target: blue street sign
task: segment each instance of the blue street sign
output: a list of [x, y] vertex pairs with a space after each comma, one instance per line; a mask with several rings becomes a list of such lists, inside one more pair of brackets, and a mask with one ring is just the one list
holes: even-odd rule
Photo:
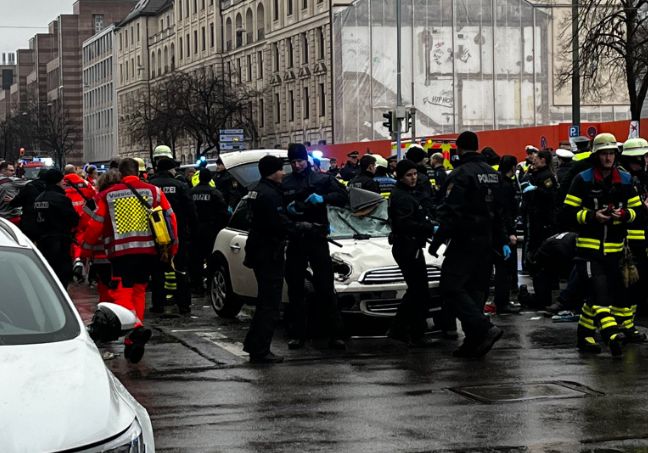
[[569, 129], [569, 137], [572, 138], [578, 137], [580, 134], [580, 126], [576, 125], [572, 125]]

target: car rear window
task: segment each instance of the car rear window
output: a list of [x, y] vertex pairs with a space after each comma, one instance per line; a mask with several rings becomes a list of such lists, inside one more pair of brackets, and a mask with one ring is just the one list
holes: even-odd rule
[[[260, 173], [258, 169], [258, 162], [253, 162], [229, 168], [227, 169], [238, 182], [249, 190], [260, 180]], [[284, 171], [287, 175], [292, 171], [289, 163], [286, 159], [284, 162]]]
[[52, 277], [33, 251], [9, 248], [0, 248], [0, 288], [2, 293], [0, 297], [0, 345], [18, 345], [44, 343], [67, 340], [76, 337], [80, 332], [80, 327], [75, 316]]

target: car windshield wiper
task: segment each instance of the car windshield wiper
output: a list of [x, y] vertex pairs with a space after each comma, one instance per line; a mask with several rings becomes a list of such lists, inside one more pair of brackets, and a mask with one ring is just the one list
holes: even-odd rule
[[361, 233], [346, 219], [340, 215], [339, 217], [342, 222], [344, 223], [354, 232], [353, 239], [362, 240], [367, 240], [371, 238], [371, 236], [365, 233]]

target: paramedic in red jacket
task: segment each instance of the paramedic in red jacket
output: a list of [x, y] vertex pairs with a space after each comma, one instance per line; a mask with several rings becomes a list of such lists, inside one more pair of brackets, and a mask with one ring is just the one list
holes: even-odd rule
[[[138, 176], [138, 163], [134, 159], [128, 158], [119, 161], [119, 171], [122, 176], [122, 181], [101, 192], [97, 197], [97, 206], [91, 217], [86, 229], [84, 240], [89, 246], [96, 245], [103, 236], [106, 254], [112, 266], [112, 274], [111, 289], [115, 302], [136, 313], [140, 323], [126, 339], [124, 355], [131, 363], [138, 363], [143, 354], [146, 342], [150, 339], [151, 331], [143, 326], [145, 303], [145, 291], [152, 269], [156, 267], [159, 255], [149, 223], [147, 210], [133, 193], [131, 188], [137, 191], [153, 208], [160, 206], [168, 217], [173, 237], [177, 239], [177, 226], [175, 216], [167, 199], [159, 188], [141, 181]], [[177, 251], [177, 240], [169, 251], [172, 257]]]

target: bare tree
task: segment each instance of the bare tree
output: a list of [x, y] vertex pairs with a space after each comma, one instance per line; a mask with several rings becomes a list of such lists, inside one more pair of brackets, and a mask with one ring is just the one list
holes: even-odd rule
[[71, 122], [69, 113], [57, 102], [51, 104], [35, 103], [31, 104], [27, 112], [27, 119], [32, 129], [34, 138], [44, 149], [49, 152], [57, 165], [62, 169], [65, 164], [67, 155], [74, 147], [78, 139], [77, 134]]
[[[606, 93], [613, 93], [622, 84], [626, 85], [629, 99], [632, 120], [639, 120], [648, 89], [648, 0], [580, 0], [578, 29], [580, 42], [578, 59], [583, 93], [591, 97], [599, 96]], [[573, 66], [569, 64], [559, 72], [559, 87], [566, 86], [573, 75]], [[565, 35], [571, 28], [565, 27]], [[564, 53], [571, 55], [571, 50]]]

